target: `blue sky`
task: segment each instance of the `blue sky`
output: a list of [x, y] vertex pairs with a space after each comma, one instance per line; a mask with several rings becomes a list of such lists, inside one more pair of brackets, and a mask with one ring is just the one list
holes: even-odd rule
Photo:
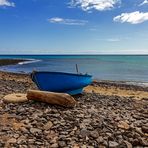
[[148, 54], [148, 0], [0, 0], [0, 54]]

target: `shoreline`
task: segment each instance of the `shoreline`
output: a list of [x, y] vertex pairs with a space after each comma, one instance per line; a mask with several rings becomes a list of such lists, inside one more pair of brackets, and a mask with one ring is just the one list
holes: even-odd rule
[[[119, 84], [123, 85], [121, 84], [125, 85], [124, 84], [128, 85], [137, 86], [148, 87], [148, 83], [147, 81], [143, 82], [145, 81], [140, 81], [136, 80], [138, 81], [134, 80], [136, 81], [132, 80], [131, 81], [129, 80], [116, 80], [100, 79], [96, 78], [95, 80], [94, 78], [94, 82], [107, 83], [111, 84], [111, 83], [115, 84]], [[12, 58], [9, 58], [5, 59], [0, 59], [0, 67], [6, 66], [19, 64], [21, 65], [29, 63], [37, 62], [41, 60], [35, 59], [37, 60], [33, 59], [29, 59], [29, 58], [27, 59], [23, 58], [25, 59], [21, 58], [23, 59], [18, 58], [10, 59]], [[14, 72], [1, 69], [0, 72], [12, 73], [17, 74], [28, 74], [31, 72], [20, 71], [16, 72], [18, 71], [15, 72], [14, 70]]]
[[[131, 84], [133, 83], [127, 83], [127, 81], [119, 81], [101, 80], [93, 80], [92, 84], [84, 88], [84, 92], [93, 94], [93, 93], [102, 95], [111, 96], [129, 97], [133, 99], [141, 100], [144, 99], [148, 100], [148, 86], [142, 86], [137, 83]], [[37, 88], [33, 82], [32, 81], [29, 73], [16, 73], [12, 72], [0, 71], [0, 80], [5, 81], [6, 81], [6, 83], [10, 81], [17, 82], [22, 82], [26, 85], [30, 84], [33, 85], [37, 90]], [[9, 85], [8, 83], [7, 85]], [[12, 86], [13, 88], [13, 85]]]
[[[96, 80], [98, 79], [92, 81], [94, 82], [89, 86], [84, 89], [85, 92], [89, 93], [93, 93], [93, 92], [98, 94], [110, 96], [115, 96], [115, 95], [123, 97], [128, 97], [135, 98], [141, 100], [139, 99], [147, 98], [148, 93], [146, 93], [148, 90], [148, 86], [146, 85], [147, 83], [132, 81], [121, 81], [103, 80]], [[31, 73], [27, 73], [20, 71], [22, 72], [12, 72], [4, 71], [0, 70], [0, 75], [2, 78], [6, 76], [7, 77], [3, 79], [8, 79], [8, 77], [16, 79], [16, 77], [22, 78], [20, 77], [26, 77], [29, 79], [30, 79], [29, 74]], [[9, 65], [22, 63], [29, 62], [29, 58], [28, 60], [22, 59], [0, 59], [0, 66], [3, 65]]]
[[[129, 84], [125, 82], [121, 81], [113, 81], [103, 80], [97, 81], [99, 80], [93, 80], [93, 83], [88, 86], [84, 88], [84, 92], [89, 93], [94, 93], [107, 96], [116, 96], [125, 97], [129, 97], [133, 99], [139, 100], [146, 99], [148, 100], [148, 87], [146, 86], [135, 85], [138, 83], [133, 84]], [[2, 71], [0, 71], [0, 80], [3, 79], [7, 81], [20, 81], [26, 83], [25, 86], [28, 83], [33, 83], [32, 81], [29, 73], [17, 73]], [[36, 84], [31, 84], [34, 85]]]
[[[98, 83], [106, 85], [113, 85], [128, 86], [126, 87], [130, 86], [128, 87], [132, 86], [133, 87], [146, 88], [147, 91], [148, 86], [148, 82], [133, 81], [127, 81], [113, 80], [103, 80], [95, 79], [94, 78], [93, 83]], [[0, 73], [12, 74], [13, 76], [13, 74], [16, 75], [29, 75], [30, 73], [31, 72], [25, 73], [24, 71], [22, 72], [23, 71], [19, 72], [12, 72], [8, 71], [0, 70]], [[24, 61], [19, 61], [22, 62]], [[17, 64], [19, 63], [14, 63]], [[5, 66], [4, 64], [3, 66]]]
[[[148, 82], [133, 81], [120, 81], [116, 80], [118, 81], [112, 80], [104, 80], [94, 79], [92, 85], [99, 84], [106, 86], [109, 86], [107, 87], [112, 86], [121, 87], [122, 89], [122, 87], [126, 88], [127, 86], [127, 89], [134, 89], [132, 88], [138, 89], [136, 88], [143, 90], [148, 91], [148, 85], [145, 85], [144, 83], [148, 84], [146, 83]], [[30, 74], [31, 73], [20, 72], [16, 72], [4, 71], [0, 70], [0, 73], [14, 75], [19, 75], [17, 76], [22, 75], [24, 75], [29, 76]]]

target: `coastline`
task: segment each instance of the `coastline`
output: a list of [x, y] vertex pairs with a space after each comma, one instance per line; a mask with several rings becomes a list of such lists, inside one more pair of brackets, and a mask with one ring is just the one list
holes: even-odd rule
[[[122, 81], [118, 80], [120, 81], [116, 80], [118, 81], [110, 80], [103, 80], [95, 79], [94, 82], [95, 83], [99, 82], [101, 84], [112, 85], [116, 85], [114, 86], [120, 85], [128, 87], [129, 85], [129, 87], [132, 86], [132, 88], [135, 87], [140, 87], [138, 88], [143, 87], [141, 88], [146, 87], [144, 88], [148, 87], [148, 83], [147, 82], [133, 81]], [[13, 59], [0, 59], [0, 67], [2, 66], [6, 66], [19, 64], [22, 65], [28, 63], [32, 63], [37, 61], [41, 61], [40, 60], [26, 59], [15, 58]], [[0, 72], [3, 72], [13, 74], [27, 74], [27, 73], [20, 71], [22, 72], [12, 72], [0, 70]]]
[[[134, 99], [140, 99], [138, 100], [144, 99], [148, 99], [148, 87], [146, 86], [142, 86], [138, 85], [138, 83], [131, 84], [126, 82], [127, 81], [118, 81], [100, 80], [93, 80], [93, 83], [90, 85], [84, 88], [84, 92], [89, 93], [94, 93], [109, 96], [115, 96], [126, 97], [130, 97]], [[29, 83], [29, 84], [33, 83], [31, 79], [29, 74], [25, 73], [17, 73], [2, 71], [0, 71], [0, 75], [1, 79], [5, 80], [6, 81], [12, 80], [15, 81], [20, 81], [25, 83]], [[35, 84], [31, 84], [34, 85], [35, 87]]]

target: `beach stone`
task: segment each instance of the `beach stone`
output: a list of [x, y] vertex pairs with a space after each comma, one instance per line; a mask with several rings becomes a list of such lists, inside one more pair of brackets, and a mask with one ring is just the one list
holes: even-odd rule
[[67, 136], [65, 135], [59, 135], [58, 139], [59, 137], [59, 140], [65, 140]]
[[25, 108], [19, 107], [17, 110], [18, 113], [22, 113], [25, 112]]
[[86, 145], [82, 145], [81, 148], [87, 148], [87, 146]]
[[44, 143], [37, 141], [34, 143], [37, 145], [42, 145]]
[[36, 141], [33, 139], [28, 139], [29, 144], [30, 143], [34, 143]]
[[138, 115], [135, 115], [134, 113], [133, 118], [134, 118], [138, 120], [142, 119], [144, 118]]
[[87, 146], [87, 148], [94, 148], [94, 146]]
[[80, 125], [80, 129], [82, 129], [86, 128], [86, 125], [88, 124], [86, 124], [82, 122], [83, 123], [80, 123], [79, 127]]
[[111, 148], [115, 148], [119, 146], [119, 144], [117, 142], [113, 141], [109, 141], [109, 147]]
[[[19, 148], [28, 148], [28, 146], [26, 145], [19, 145]], [[31, 148], [33, 148], [32, 146]]]
[[84, 138], [85, 137], [89, 135], [91, 133], [86, 129], [82, 129], [80, 132], [80, 136]]
[[112, 133], [107, 132], [106, 134], [108, 137], [112, 137]]
[[104, 140], [102, 136], [100, 136], [95, 140], [100, 144], [101, 142], [102, 144]]
[[130, 126], [125, 122], [124, 121], [120, 121], [118, 124], [118, 127], [123, 129], [127, 129], [125, 130], [129, 129]]
[[50, 121], [48, 121], [44, 126], [44, 130], [49, 130], [53, 125], [54, 124]]
[[95, 139], [99, 137], [99, 135], [97, 131], [93, 131], [89, 133], [91, 134], [90, 135], [94, 138], [95, 138]]
[[144, 133], [148, 133], [148, 126], [142, 126], [142, 130]]
[[17, 138], [21, 136], [18, 134], [14, 134], [13, 137], [17, 139]]
[[70, 141], [67, 141], [67, 145], [71, 146], [75, 144], [76, 142], [76, 141], [71, 139]]
[[84, 116], [84, 114], [78, 114], [77, 117], [79, 118], [83, 118]]
[[32, 134], [39, 133], [41, 133], [43, 131], [37, 128], [31, 128], [30, 131]]
[[104, 146], [108, 147], [108, 141], [106, 140], [104, 140], [103, 143]]
[[22, 136], [17, 139], [17, 144], [19, 144], [19, 145], [23, 143], [26, 143], [26, 137], [24, 136]]
[[60, 117], [60, 114], [58, 113], [56, 113], [51, 116], [58, 118], [56, 117]]
[[57, 143], [53, 143], [55, 144], [50, 145], [50, 148], [58, 148], [58, 144]]
[[142, 128], [136, 127], [134, 128], [136, 132], [142, 136], [144, 135], [141, 129]]
[[123, 142], [126, 144], [127, 148], [132, 148], [132, 144], [130, 142], [126, 141]]
[[32, 115], [34, 119], [41, 117], [43, 114], [43, 112], [39, 111], [41, 112], [37, 111], [39, 112], [32, 113], [34, 114]]
[[74, 143], [73, 148], [79, 148], [81, 147], [77, 144], [75, 144]]
[[7, 143], [15, 144], [17, 142], [16, 138], [12, 138], [8, 140]]
[[141, 138], [138, 138], [139, 141], [142, 146], [148, 146], [148, 139], [146, 139], [139, 137]]
[[59, 147], [63, 148], [64, 147], [66, 146], [66, 142], [64, 141], [59, 141], [58, 143]]
[[24, 128], [26, 127], [21, 127], [20, 130], [25, 133], [28, 133], [28, 129]]
[[84, 119], [83, 122], [85, 125], [89, 125], [91, 122], [91, 120], [89, 119]]
[[132, 144], [134, 146], [138, 146], [140, 143], [141, 142], [137, 139], [133, 139]]

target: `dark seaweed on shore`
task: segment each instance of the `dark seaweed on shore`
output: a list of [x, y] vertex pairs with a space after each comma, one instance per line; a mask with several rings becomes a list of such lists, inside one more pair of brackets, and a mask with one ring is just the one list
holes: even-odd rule
[[0, 66], [13, 65], [20, 63], [18, 62], [23, 62], [27, 60], [19, 59], [0, 59]]

